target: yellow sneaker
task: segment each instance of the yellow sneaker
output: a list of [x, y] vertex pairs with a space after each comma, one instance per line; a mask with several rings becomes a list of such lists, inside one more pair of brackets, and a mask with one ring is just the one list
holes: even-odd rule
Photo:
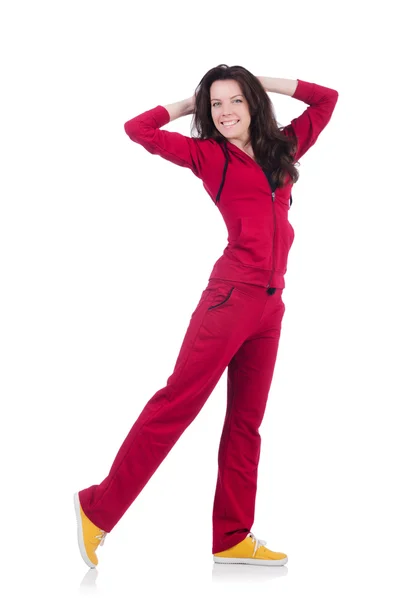
[[215, 563], [245, 564], [267, 566], [280, 566], [287, 563], [288, 559], [286, 554], [272, 551], [266, 547], [266, 541], [258, 539], [251, 533], [248, 533], [245, 539], [238, 544], [226, 550], [213, 555]]
[[80, 504], [78, 493], [74, 494], [74, 503], [77, 521], [77, 526], [78, 542], [81, 555], [86, 564], [91, 568], [95, 568], [99, 562], [95, 552], [98, 546], [104, 543], [106, 532], [92, 523], [84, 513]]

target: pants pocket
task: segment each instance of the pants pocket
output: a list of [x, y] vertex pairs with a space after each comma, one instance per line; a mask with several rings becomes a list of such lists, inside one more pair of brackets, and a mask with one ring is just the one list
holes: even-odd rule
[[227, 303], [227, 302], [230, 298], [235, 288], [234, 286], [230, 288], [229, 286], [222, 286], [216, 291], [216, 294], [214, 295], [213, 302], [215, 299], [216, 303], [209, 307], [208, 310], [212, 310], [221, 306]]

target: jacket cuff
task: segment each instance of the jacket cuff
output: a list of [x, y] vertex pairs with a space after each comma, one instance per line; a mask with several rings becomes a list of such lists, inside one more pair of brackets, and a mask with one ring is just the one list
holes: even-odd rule
[[170, 116], [167, 110], [164, 106], [160, 105], [159, 105], [152, 109], [151, 114], [152, 118], [155, 120], [157, 127], [161, 127], [166, 124], [170, 121]]
[[297, 87], [292, 97], [299, 100], [309, 104], [311, 103], [311, 99], [313, 95], [315, 85], [313, 83], [297, 79], [298, 83]]

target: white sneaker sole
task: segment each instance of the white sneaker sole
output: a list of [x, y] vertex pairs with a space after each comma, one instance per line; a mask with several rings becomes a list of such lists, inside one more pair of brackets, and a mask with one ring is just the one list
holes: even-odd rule
[[261, 566], [282, 566], [288, 562], [288, 557], [282, 559], [274, 560], [255, 559], [243, 558], [224, 558], [213, 556], [214, 562], [222, 564], [245, 564]]
[[91, 568], [96, 568], [96, 566], [89, 558], [86, 551], [84, 543], [82, 521], [80, 511], [80, 504], [78, 492], [74, 494], [74, 504], [77, 522], [77, 529], [78, 543], [81, 555], [85, 563]]

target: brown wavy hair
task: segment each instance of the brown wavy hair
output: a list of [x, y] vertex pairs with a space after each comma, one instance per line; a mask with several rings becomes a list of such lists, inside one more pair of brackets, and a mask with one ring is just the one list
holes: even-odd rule
[[287, 172], [295, 184], [299, 178], [299, 173], [294, 164], [301, 164], [293, 161], [297, 146], [296, 136], [289, 137], [284, 134], [276, 119], [272, 102], [259, 80], [250, 72], [242, 66], [229, 66], [225, 64], [220, 64], [207, 72], [202, 78], [195, 91], [195, 109], [191, 129], [191, 135], [196, 129], [199, 139], [213, 138], [222, 144], [226, 139], [216, 128], [211, 115], [210, 88], [214, 81], [232, 79], [237, 81], [248, 103], [251, 120], [249, 128], [250, 140], [256, 160], [262, 168], [270, 170], [274, 181], [277, 187], [284, 187]]

